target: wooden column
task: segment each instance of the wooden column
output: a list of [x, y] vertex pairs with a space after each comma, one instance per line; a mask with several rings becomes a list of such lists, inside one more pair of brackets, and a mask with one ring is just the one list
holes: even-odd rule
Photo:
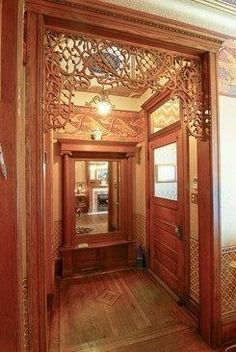
[[127, 233], [127, 224], [125, 220], [126, 219], [127, 209], [126, 199], [125, 195], [126, 195], [128, 191], [127, 186], [127, 178], [126, 171], [127, 161], [126, 159], [122, 159], [121, 162], [121, 186], [120, 184], [121, 190], [120, 208], [121, 216], [121, 220], [122, 218], [121, 225], [121, 231], [123, 234]]
[[27, 15], [27, 43], [26, 50], [27, 54], [26, 73], [26, 136], [27, 140], [26, 151], [26, 186], [27, 192], [26, 196], [27, 212], [26, 224], [27, 230], [27, 255], [29, 286], [29, 318], [30, 350], [36, 352], [43, 352], [47, 351], [47, 318], [45, 278], [45, 270], [47, 270], [44, 264], [45, 256], [45, 242], [43, 222], [44, 209], [43, 188], [43, 118], [42, 109], [43, 105], [42, 98], [42, 65], [43, 21], [42, 16], [30, 11]]
[[53, 224], [53, 145], [52, 141], [53, 135], [52, 130], [44, 134], [44, 222], [45, 244], [45, 263], [46, 271], [45, 269], [46, 291], [47, 295], [53, 294], [54, 290], [54, 272], [53, 251], [52, 253], [53, 245], [53, 237], [54, 233]]
[[211, 134], [208, 140], [198, 142], [198, 194], [199, 198], [198, 202], [199, 206], [199, 254], [200, 276], [200, 318], [199, 323], [200, 333], [206, 342], [214, 346], [219, 345], [220, 341], [220, 235], [219, 212], [219, 199], [218, 142], [218, 113], [217, 108], [218, 104], [217, 99], [217, 58], [215, 53], [209, 53], [204, 56], [203, 60], [204, 84], [203, 88], [204, 106], [204, 111], [211, 114], [212, 123], [211, 124]]
[[[127, 208], [130, 209], [130, 213], [134, 214], [133, 213], [133, 154], [131, 157], [129, 154], [127, 161], [127, 180], [130, 180], [128, 181], [127, 194]], [[127, 219], [127, 238], [128, 240], [132, 240], [133, 238], [133, 216], [132, 216]]]
[[[73, 197], [74, 193], [74, 170], [71, 168], [74, 167], [74, 161], [69, 157], [73, 154], [70, 152], [62, 152], [63, 158], [63, 248], [71, 247], [75, 241], [75, 209], [74, 202], [75, 201]], [[63, 253], [63, 274], [62, 272], [63, 277], [69, 277], [72, 275], [73, 265], [72, 259], [73, 251], [69, 250], [65, 250]], [[73, 218], [71, 214], [74, 214]]]
[[134, 178], [133, 169], [133, 160], [134, 154], [130, 154], [132, 155], [127, 155], [127, 169], [126, 173], [127, 187], [126, 199], [127, 205], [127, 209], [129, 209], [129, 211], [130, 217], [129, 215], [128, 219], [126, 215], [127, 223], [127, 240], [130, 241], [128, 248], [128, 265], [130, 266], [134, 265], [135, 261], [135, 245], [133, 241], [134, 237], [134, 223], [133, 225], [134, 219], [133, 196], [133, 176]]

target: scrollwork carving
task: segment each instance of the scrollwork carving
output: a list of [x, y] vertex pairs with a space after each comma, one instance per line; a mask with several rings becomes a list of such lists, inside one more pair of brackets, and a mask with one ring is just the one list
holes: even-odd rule
[[172, 96], [178, 96], [183, 102], [183, 118], [187, 125], [190, 134], [201, 139], [206, 139], [209, 134], [209, 128], [210, 116], [203, 113], [202, 90], [202, 61], [197, 58], [189, 58], [156, 49], [149, 49], [117, 43], [107, 39], [94, 38], [83, 35], [68, 35], [46, 30], [44, 47], [45, 61], [44, 108], [45, 130], [63, 128], [72, 117], [73, 108], [73, 96], [76, 91], [88, 89], [95, 80], [97, 84], [107, 88], [123, 86], [131, 90], [144, 89], [150, 88], [153, 92], [161, 92], [165, 89], [170, 90]]

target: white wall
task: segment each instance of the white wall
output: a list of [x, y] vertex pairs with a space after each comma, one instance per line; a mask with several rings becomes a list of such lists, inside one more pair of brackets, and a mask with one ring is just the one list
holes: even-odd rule
[[223, 96], [220, 96], [220, 168], [220, 187], [221, 219], [222, 241], [223, 246], [230, 245], [236, 245], [236, 98], [232, 98]]

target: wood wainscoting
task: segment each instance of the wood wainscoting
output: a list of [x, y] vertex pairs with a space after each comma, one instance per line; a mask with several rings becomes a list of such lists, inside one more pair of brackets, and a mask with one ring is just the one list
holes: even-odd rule
[[64, 247], [62, 250], [63, 264], [63, 269], [62, 273], [63, 277], [70, 277], [74, 275], [81, 275], [90, 273], [117, 269], [121, 269], [129, 267], [134, 266], [134, 241], [119, 240], [115, 241], [96, 243], [91, 243], [84, 247], [74, 246], [76, 247]]

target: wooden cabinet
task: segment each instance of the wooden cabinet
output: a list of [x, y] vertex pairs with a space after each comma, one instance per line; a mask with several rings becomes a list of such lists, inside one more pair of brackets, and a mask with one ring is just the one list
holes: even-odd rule
[[[60, 140], [61, 148], [61, 153], [63, 160], [63, 202], [64, 244], [62, 250], [63, 267], [62, 272], [63, 277], [68, 277], [92, 271], [101, 271], [130, 266], [134, 264], [133, 216], [133, 203], [132, 184], [133, 180], [132, 159], [135, 155], [136, 147], [136, 143], [131, 143], [91, 141]], [[89, 201], [89, 192], [87, 189], [87, 194], [75, 194], [75, 162], [79, 160], [95, 160], [119, 161], [119, 172], [118, 177], [120, 185], [119, 197], [117, 198], [111, 193], [107, 200], [108, 201], [114, 198], [114, 202], [110, 202], [108, 209], [115, 202], [117, 207], [119, 203], [119, 220], [113, 221], [117, 226], [108, 226], [105, 233], [87, 234], [85, 231], [82, 236], [78, 230], [76, 234], [76, 218], [75, 214], [77, 214], [77, 221], [83, 214], [91, 211]], [[108, 181], [107, 190], [112, 185]], [[112, 178], [116, 177], [113, 171]], [[108, 216], [109, 222], [112, 218]]]
[[120, 241], [106, 242], [90, 244], [89, 243], [88, 247], [81, 248], [77, 247], [65, 248], [62, 251], [65, 263], [72, 265], [70, 269], [68, 265], [64, 267], [63, 276], [66, 277], [73, 275], [84, 274], [102, 271], [127, 267], [133, 265], [133, 262], [129, 262], [129, 253], [130, 249], [134, 253], [134, 241], [129, 241], [124, 240]]

